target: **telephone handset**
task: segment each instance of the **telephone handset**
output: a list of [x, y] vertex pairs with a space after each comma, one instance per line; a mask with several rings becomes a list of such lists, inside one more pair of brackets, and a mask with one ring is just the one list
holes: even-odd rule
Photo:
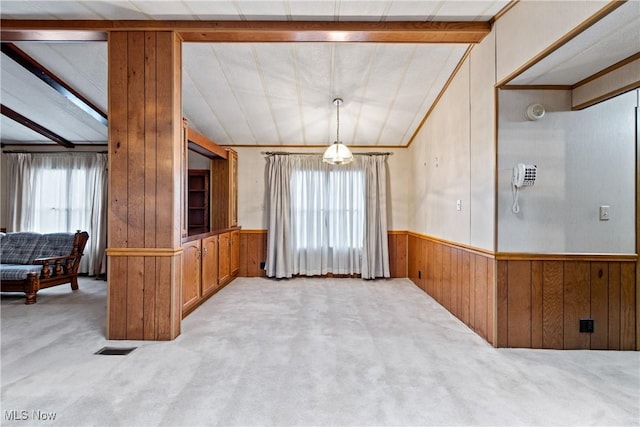
[[519, 163], [513, 168], [512, 189], [514, 202], [512, 208], [513, 213], [519, 213], [518, 194], [520, 188], [533, 186], [535, 182], [537, 174], [537, 165], [527, 165], [523, 163]]
[[535, 182], [537, 170], [537, 165], [526, 165], [522, 163], [518, 163], [513, 169], [513, 177], [512, 184], [516, 187], [533, 186]]

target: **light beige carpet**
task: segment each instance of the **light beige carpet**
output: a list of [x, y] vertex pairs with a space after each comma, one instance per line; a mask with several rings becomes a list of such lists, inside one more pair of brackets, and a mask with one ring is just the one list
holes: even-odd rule
[[[173, 342], [125, 342], [105, 340], [106, 282], [83, 279], [75, 293], [65, 286], [39, 292], [37, 305], [25, 306], [23, 298], [4, 293], [1, 301], [2, 425], [116, 426], [267, 425], [404, 425], [640, 425], [640, 357], [637, 352], [561, 351], [494, 349], [406, 279], [370, 281], [351, 279], [300, 279], [277, 281], [238, 278], [183, 321], [182, 335]], [[92, 354], [104, 346], [139, 346], [129, 356], [102, 356]], [[50, 419], [37, 419], [44, 414]]]

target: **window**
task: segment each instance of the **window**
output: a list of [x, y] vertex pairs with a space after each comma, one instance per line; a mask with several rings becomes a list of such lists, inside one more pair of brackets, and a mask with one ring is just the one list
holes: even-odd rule
[[362, 278], [389, 277], [386, 201], [386, 153], [380, 155], [358, 156], [352, 163], [335, 167], [322, 162], [320, 157], [305, 155], [276, 154], [269, 156], [267, 166], [269, 204], [266, 271], [268, 277], [291, 277], [295, 275], [360, 274]]
[[87, 186], [89, 182], [88, 171], [80, 169], [47, 169], [35, 170], [34, 183], [34, 194], [38, 195], [34, 205], [33, 231], [47, 233], [63, 231], [88, 230], [90, 225], [88, 221], [91, 217], [91, 205], [85, 198], [86, 194], [90, 194], [90, 190]]
[[[364, 240], [364, 174], [362, 170], [333, 169], [331, 170], [294, 170], [291, 180], [291, 220], [293, 228], [293, 242], [299, 257], [311, 256], [337, 261], [337, 257], [343, 259], [360, 258]], [[346, 274], [343, 268], [328, 268], [335, 273]]]

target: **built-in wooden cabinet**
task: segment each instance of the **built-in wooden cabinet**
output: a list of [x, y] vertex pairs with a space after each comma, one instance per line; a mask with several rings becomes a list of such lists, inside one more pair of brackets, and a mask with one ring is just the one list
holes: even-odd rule
[[218, 276], [220, 283], [224, 283], [228, 281], [231, 276], [230, 261], [230, 233], [224, 233], [219, 236], [219, 269]]
[[[239, 273], [240, 236], [238, 224], [237, 188], [238, 166], [238, 156], [234, 150], [221, 147], [189, 128], [184, 120], [185, 158], [183, 162], [184, 183], [183, 248], [182, 304], [184, 317], [217, 291], [235, 278]], [[195, 155], [190, 158], [189, 152], [197, 152], [200, 156]], [[194, 167], [188, 168], [191, 163], [199, 165]]]
[[190, 169], [188, 172], [187, 216], [188, 226], [187, 224], [188, 235], [200, 234], [210, 231], [210, 205], [209, 170], [198, 170]]
[[211, 180], [212, 186], [215, 190], [212, 194], [212, 225], [213, 229], [222, 229], [237, 226], [238, 222], [237, 214], [238, 210], [237, 203], [237, 189], [238, 161], [237, 152], [227, 148], [227, 158], [222, 158], [212, 159], [211, 166]]
[[182, 245], [183, 250], [182, 261], [183, 259], [182, 272], [182, 307], [183, 313], [187, 312], [196, 306], [201, 296], [201, 240], [187, 242]]
[[239, 269], [240, 236], [239, 229], [235, 228], [191, 237], [189, 241], [183, 243], [183, 281], [182, 285], [183, 317], [190, 313], [194, 309], [221, 288], [233, 280], [238, 275]]
[[202, 260], [203, 258], [201, 273], [202, 271], [202, 296], [207, 297], [213, 293], [218, 289], [219, 282], [218, 277], [219, 254], [218, 253], [218, 235], [213, 235], [203, 239], [201, 244], [202, 248]]

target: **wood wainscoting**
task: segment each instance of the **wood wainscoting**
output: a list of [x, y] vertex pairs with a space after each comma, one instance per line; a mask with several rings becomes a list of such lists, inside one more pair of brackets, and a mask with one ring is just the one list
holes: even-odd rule
[[[267, 246], [267, 230], [260, 229], [256, 230], [243, 230], [240, 231], [240, 262], [239, 277], [266, 277], [263, 263], [266, 262]], [[407, 277], [407, 231], [388, 231], [390, 266], [390, 274], [392, 278], [398, 278]]]
[[495, 345], [495, 261], [492, 253], [415, 233], [408, 232], [408, 277], [419, 287], [488, 342]]
[[[636, 256], [592, 255], [573, 255], [497, 254], [497, 346], [554, 349], [591, 349], [636, 350]], [[594, 319], [594, 333], [579, 333], [580, 319]]]

